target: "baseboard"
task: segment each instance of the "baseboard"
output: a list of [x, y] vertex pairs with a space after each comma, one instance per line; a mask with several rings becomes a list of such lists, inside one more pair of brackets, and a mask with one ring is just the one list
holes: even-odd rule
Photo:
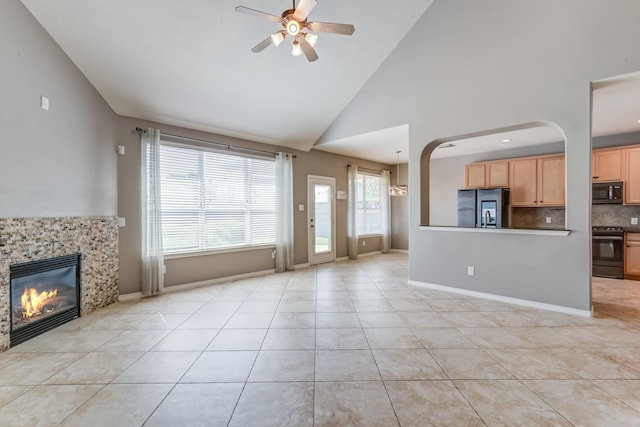
[[306, 263], [298, 264], [294, 266], [294, 270], [303, 269], [307, 268], [311, 265], [308, 262]]
[[[224, 277], [189, 283], [167, 287], [165, 287], [162, 293], [170, 293], [194, 289], [206, 286], [227, 282], [271, 274], [275, 273], [275, 269], [268, 269], [270, 270], [265, 270]], [[138, 299], [143, 297], [142, 292], [137, 292], [118, 296], [120, 301], [126, 301]]]
[[120, 294], [118, 300], [121, 302], [134, 300], [142, 298], [143, 296], [141, 292], [133, 292], [135, 293], [123, 294], [125, 295]]
[[549, 304], [498, 295], [475, 291], [446, 286], [411, 280], [407, 282], [412, 287], [430, 289], [480, 298], [488, 299], [515, 305], [524, 306], [544, 310], [557, 312], [584, 317], [592, 317], [592, 312], [587, 310], [581, 310], [568, 307]]
[[364, 253], [362, 254], [358, 254], [358, 257], [364, 257], [374, 255], [378, 255], [383, 253], [380, 251], [373, 251], [371, 252]]
[[409, 252], [409, 250], [407, 249], [391, 249], [390, 252], [397, 253], [403, 253], [408, 254]]

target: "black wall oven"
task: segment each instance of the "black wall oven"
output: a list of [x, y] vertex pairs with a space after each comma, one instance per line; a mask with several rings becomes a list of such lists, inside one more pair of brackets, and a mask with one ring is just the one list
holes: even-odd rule
[[592, 255], [593, 259], [592, 272], [593, 276], [601, 277], [616, 278], [620, 279], [624, 278], [624, 232], [622, 228], [618, 227], [593, 227], [592, 232]]

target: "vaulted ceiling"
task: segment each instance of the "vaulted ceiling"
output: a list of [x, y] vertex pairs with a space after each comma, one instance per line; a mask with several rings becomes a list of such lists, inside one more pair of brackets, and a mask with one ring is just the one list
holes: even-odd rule
[[[271, 46], [260, 53], [252, 53], [251, 48], [281, 27], [279, 23], [234, 12], [234, 7], [240, 5], [277, 15], [292, 7], [291, 0], [21, 0], [29, 10], [95, 87], [117, 114], [304, 150], [311, 148], [430, 6], [433, 0], [407, 0], [400, 2], [380, 0], [318, 0], [309, 17], [310, 21], [351, 23], [357, 30], [352, 36], [319, 33], [316, 49], [320, 58], [312, 63], [291, 55], [291, 39], [277, 47]], [[593, 134], [598, 135], [638, 131], [640, 80], [637, 74], [594, 84]], [[322, 143], [315, 148], [387, 163], [395, 163], [398, 149], [402, 164], [408, 161], [408, 127], [404, 125]], [[535, 135], [527, 135], [533, 145], [537, 140]]]
[[309, 150], [402, 39], [420, 16], [427, 10], [433, 0], [406, 0], [400, 3], [383, 0], [319, 0], [309, 17], [310, 21], [349, 23], [355, 26], [356, 32], [351, 36], [320, 33], [316, 49], [320, 59], [310, 64], [304, 57], [292, 57], [290, 38], [278, 47], [271, 46], [260, 53], [252, 53], [250, 49], [267, 36], [281, 28], [279, 23], [237, 13], [233, 9], [240, 5], [278, 15], [293, 6], [291, 0], [22, 0], [29, 10], [95, 87], [117, 114], [123, 115], [305, 150]]

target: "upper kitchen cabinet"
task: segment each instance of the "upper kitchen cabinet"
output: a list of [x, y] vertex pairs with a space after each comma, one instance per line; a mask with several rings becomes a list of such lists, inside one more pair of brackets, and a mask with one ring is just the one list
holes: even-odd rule
[[509, 179], [511, 191], [511, 205], [517, 207], [565, 206], [565, 157], [561, 156], [547, 156], [536, 158], [530, 158], [514, 159], [509, 162]]
[[466, 188], [470, 189], [479, 188], [486, 188], [485, 166], [482, 162], [478, 164], [470, 164], [465, 166], [465, 184]]
[[604, 149], [602, 150], [594, 150], [592, 156], [592, 178], [594, 182], [607, 181], [620, 181], [624, 179], [625, 161], [625, 153], [623, 149]]
[[467, 189], [484, 188], [509, 187], [509, 162], [505, 160], [503, 161], [495, 161], [469, 164], [465, 166], [465, 185]]
[[511, 202], [512, 206], [537, 206], [537, 170], [537, 159], [533, 158], [525, 158], [523, 159], [514, 159], [509, 162], [509, 178], [511, 193]]
[[625, 204], [640, 204], [640, 147], [636, 146], [625, 150], [625, 170], [626, 168], [624, 184], [625, 196], [624, 200]]
[[538, 173], [538, 206], [565, 206], [565, 156], [556, 156], [554, 157], [545, 157], [537, 159]]
[[509, 162], [505, 160], [506, 161], [501, 161], [491, 162], [485, 163], [485, 167], [487, 188], [504, 187], [509, 187]]

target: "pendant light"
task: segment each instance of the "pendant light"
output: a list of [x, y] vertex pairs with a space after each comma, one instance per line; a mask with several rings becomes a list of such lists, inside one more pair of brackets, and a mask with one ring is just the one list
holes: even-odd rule
[[392, 196], [406, 196], [408, 193], [408, 186], [406, 185], [399, 185], [399, 155], [402, 151], [396, 151], [397, 157], [397, 169], [396, 184], [394, 185], [390, 185], [389, 188], [389, 195]]

